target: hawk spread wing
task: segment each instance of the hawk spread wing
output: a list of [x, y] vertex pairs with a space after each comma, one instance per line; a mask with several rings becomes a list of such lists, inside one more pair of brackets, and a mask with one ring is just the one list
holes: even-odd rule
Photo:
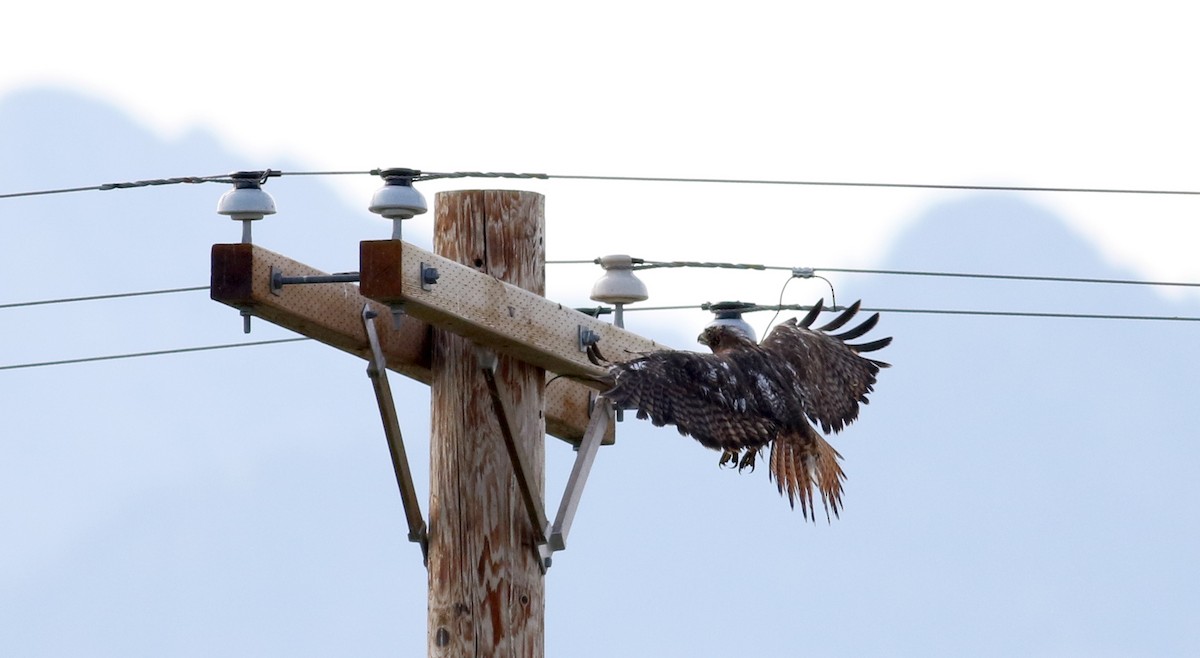
[[[819, 492], [827, 517], [830, 509], [837, 515], [841, 505], [841, 481], [844, 477], [838, 455], [808, 420], [827, 433], [838, 432], [856, 419], [874, 385], [878, 371], [889, 364], [861, 356], [889, 345], [891, 337], [864, 343], [850, 344], [871, 330], [879, 320], [878, 313], [842, 333], [833, 333], [849, 323], [860, 309], [858, 302], [818, 329], [811, 326], [824, 306], [819, 301], [802, 320], [791, 319], [775, 327], [759, 345], [734, 328], [720, 325], [707, 327], [698, 340], [712, 349], [711, 355], [684, 351], [660, 351], [609, 366], [606, 396], [620, 408], [636, 409], [638, 418], [648, 418], [655, 426], [674, 425], [681, 434], [692, 436], [706, 447], [723, 450], [721, 464], [736, 462], [740, 469], [753, 465], [760, 449], [770, 447], [770, 475], [793, 506], [798, 499], [806, 519], [815, 517], [813, 487]], [[594, 348], [591, 355], [598, 363], [603, 357]]]

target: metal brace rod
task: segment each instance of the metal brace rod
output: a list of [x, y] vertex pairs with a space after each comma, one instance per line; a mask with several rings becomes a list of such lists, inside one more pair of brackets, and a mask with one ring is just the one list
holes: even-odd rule
[[[477, 346], [476, 352], [480, 367], [486, 381], [504, 441], [512, 463], [520, 494], [534, 530], [536, 543], [540, 546], [547, 544], [546, 532], [548, 525], [542, 502], [535, 494], [529, 475], [531, 471], [524, 453], [516, 442], [504, 401], [501, 395], [495, 375], [498, 360], [494, 352]], [[546, 565], [545, 556], [539, 547], [539, 553], [543, 559], [543, 570]]]
[[361, 278], [360, 272], [353, 272], [323, 275], [297, 276], [293, 277], [285, 276], [282, 271], [273, 266], [270, 269], [270, 289], [273, 294], [279, 294], [285, 285], [344, 283], [358, 283]]
[[580, 443], [573, 467], [566, 485], [553, 526], [550, 533], [549, 544], [552, 551], [565, 550], [566, 541], [585, 485], [599, 447], [608, 427], [613, 421], [613, 405], [603, 396], [596, 400], [591, 417]]
[[415, 489], [386, 372], [386, 360], [383, 354], [374, 321], [377, 314], [364, 304], [362, 316], [372, 354], [368, 360], [367, 373], [371, 380], [377, 400], [408, 526], [408, 540], [420, 544], [424, 561], [428, 564], [428, 534]]

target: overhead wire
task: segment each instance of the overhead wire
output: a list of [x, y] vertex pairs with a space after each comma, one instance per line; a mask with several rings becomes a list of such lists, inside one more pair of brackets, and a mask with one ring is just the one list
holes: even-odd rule
[[[169, 178], [159, 178], [109, 183], [105, 183], [97, 185], [39, 190], [0, 194], [0, 199], [60, 194], [90, 191], [102, 191], [182, 184], [198, 184], [211, 182], [230, 183], [235, 182], [229, 173], [207, 176], [189, 176]], [[267, 177], [278, 176], [280, 172], [268, 169], [261, 172], [264, 182]]]
[[[1200, 282], [1173, 281], [1034, 275], [978, 273], [926, 270], [913, 270], [827, 267], [802, 267], [756, 264], [695, 261], [657, 261], [634, 259], [641, 262], [631, 268], [636, 271], [659, 268], [694, 268], [731, 269], [757, 271], [792, 271], [795, 278], [810, 278], [817, 272], [883, 275], [978, 279], [1043, 282], [1174, 287], [1200, 287]], [[546, 264], [592, 264], [598, 261], [594, 260], [550, 260]]]
[[86, 296], [59, 298], [0, 304], [0, 309], [5, 309], [90, 301], [105, 300], [146, 296], [161, 295], [210, 290], [209, 286], [199, 286], [137, 291]]
[[1124, 194], [1179, 195], [1200, 195], [1200, 191], [1194, 190], [1142, 189], [1128, 188], [1060, 187], [1009, 185], [950, 184], [930, 183], [843, 181], [823, 180], [802, 180], [668, 177], [587, 175], [546, 175], [546, 179], [565, 179], [607, 181], [731, 184], [805, 186], [887, 188], [993, 191]]
[[1134, 315], [1116, 314], [1098, 314], [1055, 312], [1038, 312], [983, 310], [890, 308], [882, 307], [861, 307], [863, 311], [886, 313], [911, 314], [926, 314], [999, 317], [1048, 318], [1073, 319], [1149, 321], [1162, 322], [1200, 322], [1200, 317], [1192, 316]]
[[1200, 287], [1200, 282], [1165, 281], [1105, 278], [1001, 274], [924, 271], [882, 269], [814, 267], [814, 271], [844, 273], [937, 277], [950, 277], [976, 279], [1072, 283], [1106, 284], [1113, 285], [1137, 285], [1171, 287]]
[[[104, 191], [180, 184], [221, 183], [235, 183], [234, 173], [205, 176], [190, 176], [146, 179], [98, 184], [94, 185], [34, 190], [18, 192], [0, 193], [0, 199], [40, 196], [92, 191]], [[414, 170], [416, 174], [412, 180], [423, 181], [441, 179], [472, 178], [548, 179], [548, 175], [533, 173], [496, 172], [422, 172]], [[261, 173], [260, 184], [265, 183], [268, 178], [292, 176], [359, 176], [363, 175], [378, 176], [387, 170], [379, 169], [359, 170], [290, 171], [267, 169], [259, 171], [235, 173]]]
[[[1181, 316], [1089, 313], [981, 310], [921, 308], [879, 307], [861, 306], [860, 311], [887, 313], [962, 316], [1044, 318], [1145, 321], [1162, 322], [1200, 322], [1200, 316]], [[649, 307], [628, 306], [624, 307], [624, 312], [686, 310], [709, 310], [711, 303], [706, 302], [698, 304]], [[776, 305], [757, 305], [743, 312], [768, 311], [809, 311], [812, 305]], [[844, 310], [844, 306], [826, 306], [828, 312]], [[600, 315], [611, 311], [606, 307], [600, 307]]]
[[[881, 313], [1028, 318], [1142, 321], [1165, 322], [1200, 322], [1200, 316], [1179, 316], [1050, 312], [886, 307], [864, 307], [860, 311]], [[35, 368], [147, 357], [291, 343], [314, 340], [306, 337], [297, 337], [159, 350], [2, 365], [0, 371]], [[707, 310], [709, 303], [698, 304], [648, 307], [631, 306], [623, 310], [627, 311]], [[754, 307], [751, 311], [787, 310], [806, 311], [813, 307], [804, 305], [769, 305]], [[596, 315], [611, 311], [608, 307], [590, 309]], [[832, 306], [828, 310], [833, 311], [843, 310], [843, 307]]]
[[308, 341], [313, 340], [304, 336], [294, 338], [276, 339], [180, 348], [77, 358], [5, 365], [0, 365], [0, 371], [74, 364], [135, 358], [229, 349], [235, 348], [260, 346]]
[[[781, 287], [776, 305], [775, 312], [767, 323], [766, 328], [768, 331], [775, 322], [784, 308], [783, 299], [789, 284], [798, 277], [793, 276], [786, 279]], [[818, 278], [824, 281], [829, 287], [831, 295], [832, 307], [837, 308], [836, 288], [831, 280], [819, 275], [812, 275], [812, 278]]]
[[[1200, 191], [1188, 190], [921, 183], [844, 181], [585, 175], [497, 172], [420, 172], [415, 170], [414, 180], [473, 178], [551, 179], [605, 181], [889, 188], [1077, 193], [1168, 195], [1200, 195]], [[639, 259], [636, 269], [685, 267], [791, 271], [794, 278], [822, 278], [816, 272], [981, 279], [1019, 281], [1184, 287], [1200, 287], [1200, 282], [1149, 281], [1125, 279], [860, 268], [770, 266], [757, 264], [686, 261], [647, 261]], [[975, 316], [1147, 321], [1200, 321], [1200, 317], [1145, 315], [915, 308], [863, 308], [873, 312]], [[87, 186], [48, 189], [0, 194], [0, 199], [181, 184], [235, 183], [234, 173], [213, 175], [146, 179]], [[275, 344], [311, 340], [305, 337], [173, 349], [0, 366], [0, 370], [40, 367]], [[0, 304], [0, 309], [191, 292], [207, 290], [209, 286], [193, 286]], [[286, 171], [267, 169], [256, 172], [264, 183], [269, 177], [306, 176], [380, 175], [381, 169], [330, 171]], [[704, 309], [708, 304], [646, 307], [630, 306], [627, 311]], [[778, 304], [760, 307], [756, 310], [804, 310], [809, 307]], [[547, 264], [588, 264], [596, 260], [551, 260]], [[599, 315], [608, 310], [600, 307], [594, 310]]]
[[[1191, 196], [1200, 195], [1200, 190], [1125, 188], [1113, 188], [1070, 186], [998, 185], [906, 182], [832, 180], [799, 180], [777, 179], [606, 175], [466, 171], [458, 172], [423, 172], [413, 169], [415, 181], [462, 178], [492, 178], [593, 181], [794, 186], [919, 189], [981, 191], [1113, 194]], [[215, 182], [232, 182], [230, 173], [208, 176], [193, 176], [147, 179], [97, 185], [0, 193], [0, 199], [60, 194], [89, 191], [102, 191], [164, 185]], [[379, 175], [385, 170], [377, 168], [366, 170], [318, 171], [286, 171], [267, 169], [262, 171], [264, 178], [290, 176], [314, 176]]]
[[[1200, 316], [1182, 316], [1021, 311], [885, 307], [861, 307], [862, 311], [882, 313], [998, 317], [1141, 321], [1162, 322], [1200, 322]], [[0, 371], [34, 368], [177, 354], [289, 343], [313, 340], [306, 337], [297, 337], [138, 352], [2, 365]], [[207, 285], [194, 287], [129, 292], [84, 297], [62, 298], [0, 305], [0, 308], [9, 308], [83, 301], [101, 300], [150, 295], [190, 292], [208, 289]], [[698, 304], [647, 306], [628, 306], [624, 310], [628, 312], [691, 310], [709, 310], [711, 304], [707, 302]], [[785, 310], [806, 311], [812, 309], [811, 305], [779, 305], [758, 305], [748, 308], [745, 312], [764, 311], [775, 311], [768, 328], [780, 312]], [[612, 308], [601, 306], [577, 309], [595, 317], [612, 312]], [[829, 311], [844, 310], [836, 305], [836, 298]], [[779, 299], [786, 288], [786, 282]]]
[[[823, 268], [813, 268], [818, 271], [923, 275], [928, 276], [959, 276], [973, 278], [1092, 283], [1107, 284], [1130, 284], [1196, 287], [1200, 284], [1185, 282], [1154, 282], [1130, 280], [1063, 277], [1021, 276], [952, 273]], [[207, 285], [186, 287], [134, 291], [85, 296], [44, 299], [0, 304], [0, 310], [7, 309], [80, 302], [111, 300], [115, 299], [205, 291], [211, 288]], [[646, 306], [625, 306], [626, 311], [657, 311], [702, 308], [705, 304]], [[1126, 319], [1139, 316], [1116, 316], [1077, 314], [1067, 314], [1066, 317], [1094, 317], [1100, 319], [1115, 317]], [[985, 314], [1012, 315], [1008, 312], [979, 312]], [[810, 278], [818, 278], [833, 286], [827, 278], [815, 275]], [[608, 312], [610, 308], [599, 306], [598, 310], [602, 313]], [[886, 309], [895, 312], [917, 312], [901, 309]], [[785, 307], [785, 310], [803, 310], [803, 307]], [[777, 305], [769, 307], [757, 307], [774, 310]], [[959, 313], [946, 309], [943, 313]], [[788, 268], [766, 268], [771, 269], [792, 269]], [[1145, 316], [1149, 318], [1158, 316]]]
[[[821, 272], [942, 277], [955, 277], [973, 279], [1100, 284], [1105, 285], [1132, 285], [1200, 287], [1198, 282], [1154, 281], [1102, 278], [950, 272], [856, 268], [829, 268], [825, 267], [805, 268], [750, 264], [674, 261], [646, 261], [647, 265], [662, 267], [713, 267], [758, 270], [772, 270], [793, 271], [793, 278], [820, 278], [832, 287], [828, 279], [814, 273]], [[85, 296], [55, 298], [5, 303], [0, 303], [0, 310], [47, 305], [205, 291], [209, 285], [132, 291]], [[975, 311], [886, 309], [893, 312], [934, 312], [946, 314], [971, 314], [1040, 317], [1063, 317], [1105, 319], [1177, 319], [1164, 316], [1136, 316], [1093, 314], [1055, 314], [997, 311]], [[627, 311], [653, 311], [703, 308], [702, 304], [663, 306], [626, 306]], [[591, 264], [594, 260], [548, 260], [546, 264]], [[611, 309], [601, 306], [589, 309], [604, 314]], [[774, 310], [777, 306], [759, 307]]]
[[[1124, 279], [1022, 275], [877, 269], [857, 268], [830, 268], [824, 267], [804, 268], [743, 264], [699, 263], [698, 266], [711, 267], [727, 267], [736, 269], [793, 271], [806, 270], [817, 272], [945, 277], [978, 279], [1100, 284], [1115, 285], [1144, 285], [1151, 286], [1200, 287], [1200, 283], [1194, 282], [1130, 280]], [[6, 303], [0, 303], [0, 309], [5, 309], [78, 302], [204, 291], [210, 288], [206, 286], [196, 286], [125, 292], [86, 296], [57, 298]], [[546, 264], [593, 264], [593, 260], [548, 260]], [[664, 267], [690, 266], [694, 263], [676, 262], [659, 265]], [[828, 283], [826, 278], [805, 273], [792, 278], [821, 278]], [[666, 310], [677, 307], [652, 307], [657, 310]], [[635, 307], [628, 310], [647, 310], [647, 307]]]

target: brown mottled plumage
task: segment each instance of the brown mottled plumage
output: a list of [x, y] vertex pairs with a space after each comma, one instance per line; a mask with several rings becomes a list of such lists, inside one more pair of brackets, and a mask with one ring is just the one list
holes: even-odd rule
[[[791, 505], [798, 500], [805, 518], [815, 519], [814, 484], [827, 512], [839, 513], [844, 475], [838, 462], [840, 456], [812, 425], [819, 425], [824, 433], [838, 432], [858, 417], [860, 403], [866, 404], [880, 368], [889, 365], [860, 355], [890, 345], [891, 337], [860, 344], [846, 343], [867, 333], [879, 321], [878, 313], [841, 334], [831, 334], [849, 322], [860, 308], [858, 301], [820, 329], [809, 328], [824, 306], [820, 300], [802, 320], [791, 319], [775, 327], [759, 345], [734, 328], [721, 325], [707, 327], [697, 340], [713, 349], [711, 354], [682, 351], [653, 352], [621, 363], [612, 363], [606, 380], [612, 387], [604, 394], [620, 408], [636, 409], [638, 418], [649, 418], [655, 426], [674, 425], [682, 435], [690, 435], [706, 447], [724, 451], [719, 464], [737, 463], [740, 469], [753, 465], [760, 449], [770, 446], [770, 475]], [[593, 346], [589, 356], [598, 364], [603, 358]]]

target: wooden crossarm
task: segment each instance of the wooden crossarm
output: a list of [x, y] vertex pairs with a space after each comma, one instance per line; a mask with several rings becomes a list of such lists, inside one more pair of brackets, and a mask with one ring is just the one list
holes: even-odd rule
[[[470, 339], [480, 344], [562, 375], [588, 377], [604, 374], [604, 369], [591, 363], [579, 343], [580, 330], [591, 331], [599, 340], [599, 345], [606, 357], [622, 360], [633, 354], [662, 350], [665, 346], [463, 265], [403, 241], [384, 240], [360, 242], [361, 293], [388, 306], [402, 306], [407, 314]], [[583, 381], [594, 388], [603, 389], [602, 383]], [[436, 270], [436, 282], [430, 282], [433, 276], [429, 269]]]
[[[213, 245], [210, 295], [214, 300], [249, 312], [263, 319], [364, 359], [370, 357], [370, 348], [361, 317], [364, 304], [369, 304], [380, 317], [389, 318], [391, 314], [388, 305], [370, 300], [361, 293], [359, 286], [352, 283], [336, 283], [286, 286], [277, 292], [272, 292], [270, 281], [273, 267], [287, 276], [322, 276], [324, 272], [256, 245], [239, 243]], [[380, 341], [389, 369], [427, 384], [430, 380], [430, 333], [428, 324], [413, 314], [402, 315], [399, 326], [389, 330], [390, 322], [381, 322]], [[574, 380], [556, 379], [546, 387], [546, 432], [576, 445], [581, 440], [589, 420], [590, 399], [594, 390]], [[604, 443], [613, 443], [611, 432]], [[442, 264], [443, 271], [450, 272], [450, 268]]]

